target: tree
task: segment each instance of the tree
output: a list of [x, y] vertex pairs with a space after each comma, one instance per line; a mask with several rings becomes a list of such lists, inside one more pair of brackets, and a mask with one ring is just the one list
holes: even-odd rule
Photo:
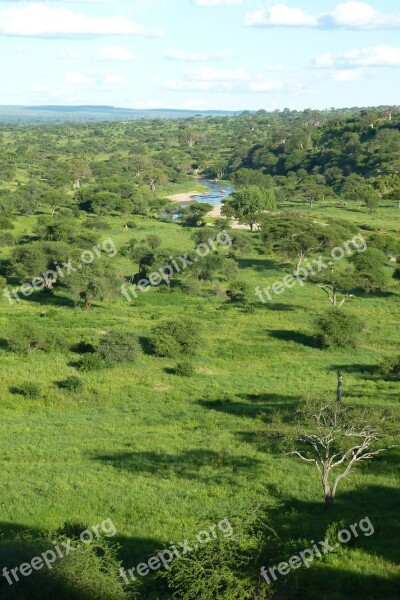
[[[235, 218], [241, 222], [249, 225], [252, 232], [255, 226], [260, 222], [263, 214], [267, 211], [272, 211], [277, 209], [276, 199], [273, 190], [252, 185], [245, 187], [241, 188], [231, 196], [224, 202], [224, 208], [222, 213], [229, 217], [229, 209], [232, 211]], [[224, 210], [226, 205], [228, 208], [228, 213]]]
[[[326, 293], [333, 307], [341, 308], [349, 299], [353, 297], [350, 291], [356, 287], [357, 287], [354, 273], [348, 269], [344, 271], [340, 271], [336, 269], [332, 269], [328, 271], [325, 270], [315, 276], [310, 277], [310, 281], [314, 283]], [[339, 299], [339, 294], [343, 294], [343, 298]]]
[[357, 346], [357, 339], [363, 328], [363, 323], [357, 318], [340, 311], [336, 308], [333, 308], [317, 318], [316, 323], [315, 337], [318, 345], [323, 348], [352, 348]]
[[387, 259], [383, 252], [374, 247], [370, 247], [364, 253], [356, 255], [354, 258], [354, 262], [355, 270], [357, 275], [358, 287], [362, 289], [367, 293], [378, 290], [382, 290], [388, 283], [388, 278], [384, 269], [385, 264]]
[[212, 205], [205, 203], [196, 203], [189, 206], [182, 211], [181, 223], [185, 226], [190, 227], [197, 227], [203, 225], [205, 216], [213, 209]]
[[[332, 507], [340, 482], [352, 472], [356, 466], [365, 461], [369, 460], [390, 449], [399, 446], [399, 430], [398, 421], [386, 411], [376, 411], [351, 407], [342, 408], [335, 403], [331, 402], [326, 404], [309, 403], [292, 415], [286, 414], [274, 419], [281, 424], [280, 431], [271, 436], [279, 439], [283, 450], [288, 455], [295, 456], [306, 462], [316, 466], [322, 484], [326, 509]], [[290, 426], [284, 426], [282, 431], [282, 421], [289, 421]]]
[[116, 298], [121, 285], [122, 279], [112, 267], [111, 265], [102, 263], [99, 261], [79, 269], [72, 273], [65, 279], [64, 284], [72, 293], [76, 306], [82, 306], [86, 310], [90, 310], [95, 300], [103, 300]]

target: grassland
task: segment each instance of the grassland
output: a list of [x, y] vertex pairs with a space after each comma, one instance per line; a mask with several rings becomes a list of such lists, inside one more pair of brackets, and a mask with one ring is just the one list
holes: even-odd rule
[[[359, 469], [342, 485], [336, 506], [330, 514], [324, 513], [320, 483], [313, 468], [286, 456], [270, 454], [264, 444], [258, 413], [296, 407], [303, 398], [331, 399], [335, 393], [337, 369], [345, 373], [344, 402], [398, 408], [398, 384], [375, 378], [374, 369], [381, 359], [398, 351], [398, 325], [399, 289], [354, 298], [346, 310], [362, 317], [365, 327], [359, 347], [353, 351], [321, 351], [314, 346], [312, 338], [314, 316], [329, 307], [327, 298], [320, 289], [309, 285], [288, 290], [273, 302], [262, 305], [254, 295], [255, 312], [251, 314], [241, 306], [212, 295], [206, 288], [199, 296], [154, 288], [129, 304], [122, 296], [115, 302], [96, 303], [90, 313], [74, 308], [68, 296], [58, 290], [52, 298], [39, 293], [11, 306], [3, 296], [0, 300], [0, 324], [3, 339], [16, 321], [40, 323], [47, 330], [66, 337], [70, 346], [80, 341], [97, 339], [101, 332], [118, 326], [141, 336], [145, 346], [152, 327], [161, 319], [189, 317], [198, 322], [204, 340], [194, 359], [197, 374], [192, 378], [179, 378], [172, 373], [175, 361], [145, 354], [137, 367], [123, 366], [84, 375], [85, 392], [77, 394], [63, 392], [55, 383], [75, 373], [76, 353], [32, 353], [24, 358], [0, 349], [1, 413], [2, 513], [0, 529], [6, 537], [11, 531], [52, 529], [69, 520], [91, 524], [112, 517], [125, 566], [135, 565], [170, 542], [192, 537], [203, 525], [266, 501], [282, 535], [322, 540], [328, 522], [341, 519], [353, 523], [368, 515], [375, 527], [374, 536], [362, 539], [348, 562], [345, 552], [328, 556], [309, 576], [320, 598], [398, 598], [399, 520], [398, 454], [394, 451]], [[289, 266], [276, 257], [259, 254], [257, 234], [247, 234], [254, 238], [254, 252], [240, 258], [240, 277], [253, 287], [269, 285], [289, 272]], [[339, 217], [387, 231], [399, 228], [397, 212], [388, 208], [380, 209], [378, 217], [361, 209], [352, 211], [321, 205], [314, 209], [316, 219]], [[134, 235], [139, 238], [155, 232], [163, 239], [163, 245], [185, 252], [193, 248], [189, 231], [177, 225], [140, 217]], [[112, 230], [103, 234], [121, 248], [133, 233], [124, 231], [124, 218], [109, 217]], [[31, 400], [11, 392], [13, 387], [28, 379], [43, 386], [43, 398]], [[35, 217], [19, 217], [15, 235], [32, 230]], [[145, 598], [163, 598], [149, 577]], [[129, 260], [118, 255], [115, 260], [127, 276], [132, 270]]]

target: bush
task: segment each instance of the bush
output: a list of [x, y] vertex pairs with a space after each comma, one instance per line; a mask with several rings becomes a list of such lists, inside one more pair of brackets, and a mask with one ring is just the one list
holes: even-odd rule
[[379, 366], [379, 371], [383, 376], [395, 379], [396, 380], [400, 380], [400, 355], [393, 357], [388, 357], [382, 360]]
[[15, 327], [7, 341], [8, 348], [13, 352], [27, 354], [35, 350], [47, 350], [48, 346], [48, 342], [45, 334], [42, 329], [28, 323], [18, 323]]
[[61, 389], [71, 392], [78, 392], [83, 390], [84, 386], [82, 381], [79, 377], [75, 376], [69, 376], [69, 377], [62, 381], [58, 384]]
[[318, 346], [324, 348], [352, 348], [356, 347], [358, 337], [363, 329], [364, 325], [359, 319], [340, 310], [332, 308], [316, 320], [316, 326], [315, 337]]
[[89, 529], [88, 525], [82, 524], [84, 523], [70, 521], [66, 521], [61, 528], [59, 528], [56, 532], [58, 535], [65, 536], [69, 539], [79, 539], [82, 532]]
[[0, 217], [0, 229], [5, 230], [11, 230], [15, 229], [15, 225], [11, 222], [11, 220], [6, 217]]
[[164, 321], [154, 327], [151, 336], [151, 344], [155, 355], [163, 357], [171, 357], [194, 352], [200, 342], [199, 327], [197, 323], [187, 319], [171, 320]]
[[106, 366], [103, 361], [99, 354], [95, 353], [86, 353], [81, 359], [79, 363], [79, 369], [82, 371], [96, 371], [100, 370]]
[[236, 302], [246, 302], [248, 298], [250, 293], [250, 289], [247, 283], [242, 281], [235, 281], [230, 284], [227, 294], [231, 301]]
[[29, 398], [39, 398], [41, 395], [41, 389], [39, 385], [33, 382], [23, 382], [18, 388], [14, 388], [15, 393], [23, 396]]
[[107, 363], [118, 363], [123, 362], [136, 363], [141, 355], [142, 349], [137, 337], [128, 331], [119, 331], [115, 330], [109, 332], [101, 339], [98, 351], [99, 356]]
[[133, 221], [131, 220], [126, 222], [126, 227], [130, 228], [128, 229], [133, 229], [137, 228], [137, 224]]
[[0, 546], [0, 560], [2, 565], [10, 564], [14, 565], [29, 562], [35, 557], [54, 548], [56, 543], [64, 556], [54, 561], [51, 570], [46, 567], [33, 572], [29, 577], [20, 577], [18, 583], [11, 586], [3, 576], [0, 582], [0, 595], [3, 600], [41, 600], [49, 598], [60, 600], [127, 600], [132, 597], [125, 588], [124, 583], [119, 573], [120, 563], [117, 557], [117, 550], [109, 544], [107, 539], [95, 538], [91, 544], [83, 544], [72, 538], [69, 553], [63, 544], [67, 544], [67, 536], [55, 534], [51, 536], [36, 536], [25, 534], [23, 539], [17, 538], [3, 542]]
[[175, 375], [177, 375], [183, 377], [193, 377], [195, 374], [195, 369], [191, 362], [189, 361], [182, 361], [177, 364], [175, 368]]
[[8, 246], [12, 246], [15, 244], [15, 240], [13, 235], [9, 233], [6, 233], [0, 232], [0, 247]]
[[341, 520], [342, 521], [336, 521], [331, 523], [328, 527], [325, 533], [325, 538], [332, 547], [336, 547], [338, 543], [341, 546], [345, 546], [349, 547], [354, 546], [355, 542], [355, 538], [353, 534], [348, 542], [342, 542], [338, 537], [341, 531], [348, 530], [347, 525], [345, 521]]

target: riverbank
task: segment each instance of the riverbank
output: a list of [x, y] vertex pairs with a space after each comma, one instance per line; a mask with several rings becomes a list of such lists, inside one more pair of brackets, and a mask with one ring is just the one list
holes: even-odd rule
[[198, 195], [202, 193], [198, 191], [190, 191], [188, 192], [180, 193], [167, 196], [165, 197], [173, 202], [174, 202], [182, 204], [193, 204], [197, 202], [192, 198], [195, 196], [200, 196]]

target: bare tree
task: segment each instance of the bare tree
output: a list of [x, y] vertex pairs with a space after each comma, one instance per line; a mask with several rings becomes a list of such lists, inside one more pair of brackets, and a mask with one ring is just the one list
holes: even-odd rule
[[285, 429], [285, 434], [280, 433], [280, 437], [284, 444], [286, 454], [296, 456], [304, 461], [315, 465], [320, 476], [324, 494], [325, 504], [327, 509], [333, 505], [339, 484], [344, 478], [348, 477], [354, 468], [363, 461], [370, 460], [379, 454], [399, 445], [399, 428], [394, 417], [387, 412], [376, 413], [369, 409], [360, 410], [355, 407], [348, 407], [344, 409], [332, 403], [325, 405], [308, 405], [295, 413], [291, 427]]

